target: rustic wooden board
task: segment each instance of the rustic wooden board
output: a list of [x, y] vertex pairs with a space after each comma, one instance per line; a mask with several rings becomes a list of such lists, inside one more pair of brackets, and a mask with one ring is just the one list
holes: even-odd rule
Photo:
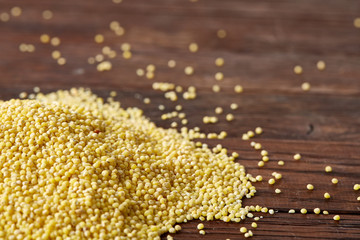
[[[110, 1], [68, 0], [57, 1], [35, 0], [1, 0], [0, 13], [7, 12], [15, 5], [22, 7], [22, 15], [0, 23], [0, 98], [5, 99], [16, 97], [23, 91], [31, 91], [34, 86], [39, 86], [46, 93], [60, 88], [89, 87], [101, 96], [106, 98], [111, 90], [116, 90], [123, 106], [136, 106], [144, 109], [144, 113], [159, 126], [168, 127], [172, 121], [162, 121], [158, 105], [163, 103], [168, 111], [172, 111], [176, 104], [182, 104], [189, 120], [189, 127], [200, 126], [204, 132], [218, 132], [223, 129], [229, 133], [226, 140], [206, 140], [210, 147], [220, 143], [231, 151], [240, 152], [239, 162], [246, 166], [248, 172], [254, 175], [261, 174], [267, 181], [255, 184], [258, 190], [257, 197], [243, 200], [245, 205], [257, 204], [275, 209], [275, 215], [263, 214], [254, 233], [254, 239], [360, 239], [360, 202], [356, 200], [360, 193], [352, 190], [353, 185], [360, 182], [360, 113], [360, 29], [354, 28], [353, 19], [360, 16], [360, 2], [355, 0], [340, 1], [300, 0], [245, 1], [241, 0], [200, 0], [195, 3], [185, 0], [125, 0], [120, 4], [115, 4]], [[242, 223], [224, 223], [217, 221], [205, 223], [207, 235], [201, 237], [196, 230], [197, 220], [182, 225], [183, 229], [173, 237], [177, 239], [241, 239], [240, 226], [250, 226], [251, 218]], [[154, 81], [175, 83], [185, 87], [192, 85], [198, 87], [198, 99], [190, 101], [180, 99], [175, 103], [164, 99], [162, 92], [152, 90], [151, 86]], [[249, 147], [249, 142], [240, 140], [242, 133], [258, 126], [263, 126], [264, 134], [256, 138], [270, 153], [270, 160], [261, 170], [256, 166], [261, 154]], [[87, 63], [88, 57], [97, 55], [106, 44], [118, 52], [118, 56], [112, 60], [113, 68], [108, 72], [97, 72], [96, 66]], [[212, 115], [216, 106], [222, 106], [226, 112], [233, 112], [236, 120], [228, 124], [223, 114], [218, 124], [203, 125], [202, 116]], [[136, 68], [142, 68], [151, 63], [157, 66], [155, 79], [151, 80], [135, 75]], [[59, 47], [41, 44], [38, 39], [43, 32], [62, 39]], [[115, 19], [127, 30], [124, 36], [116, 36], [109, 29], [109, 23]], [[121, 58], [120, 45], [126, 42], [131, 44], [133, 56], [129, 61]], [[68, 62], [61, 67], [51, 57], [51, 51], [59, 49]], [[273, 171], [281, 172], [284, 178], [273, 186], [266, 184]], [[30, 43], [36, 45], [35, 53], [22, 53], [18, 49], [20, 43]], [[50, 20], [42, 19], [42, 10], [51, 9], [55, 16]], [[330, 215], [316, 215], [311, 212], [316, 206], [329, 211]], [[198, 53], [190, 53], [187, 46], [192, 42], [198, 42], [199, 49]], [[194, 65], [195, 75], [186, 76], [183, 70], [186, 65]], [[303, 65], [304, 73], [300, 76], [293, 74], [293, 67], [298, 64]], [[214, 59], [222, 56], [227, 63], [221, 68], [215, 67]], [[316, 69], [317, 60], [324, 60], [328, 66], [324, 72]], [[92, 40], [97, 33], [105, 35], [104, 44], [97, 44]], [[306, 207], [310, 212], [306, 215], [287, 213], [290, 208], [298, 211]], [[309, 92], [303, 92], [299, 86], [305, 81], [311, 82], [312, 87]], [[221, 82], [216, 82], [213, 76], [218, 71], [222, 71], [226, 78]], [[244, 88], [244, 94], [235, 94], [232, 87], [240, 83]], [[216, 38], [217, 29], [227, 30], [227, 37], [223, 39]], [[223, 88], [220, 93], [212, 93], [211, 86], [217, 83]], [[173, 70], [167, 67], [168, 59], [176, 59], [177, 65]], [[291, 158], [297, 151], [304, 156], [299, 162]], [[332, 220], [333, 214], [340, 214], [342, 219], [339, 223]], [[310, 192], [305, 189], [308, 183], [315, 184], [315, 190]], [[325, 173], [324, 168], [327, 164], [333, 167], [333, 173]], [[239, 105], [239, 110], [230, 110], [229, 105], [234, 102]], [[331, 184], [331, 177], [337, 177], [340, 183], [336, 186]], [[329, 201], [323, 199], [324, 192], [330, 192], [332, 197]], [[141, 100], [148, 96], [152, 103], [146, 106]], [[274, 194], [274, 188], [281, 188], [282, 194]], [[279, 160], [286, 161], [284, 166], [276, 165]]]

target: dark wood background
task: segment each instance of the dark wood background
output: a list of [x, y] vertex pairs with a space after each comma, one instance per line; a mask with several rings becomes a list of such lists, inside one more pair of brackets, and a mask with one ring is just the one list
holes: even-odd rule
[[[277, 213], [273, 215], [265, 214], [254, 231], [254, 239], [360, 239], [360, 202], [356, 200], [360, 193], [352, 190], [354, 183], [360, 183], [360, 57], [360, 29], [354, 27], [353, 20], [360, 15], [360, 2], [356, 0], [273, 0], [269, 1], [223, 0], [200, 0], [194, 3], [187, 0], [125, 0], [120, 4], [115, 4], [111, 1], [69, 0], [54, 1], [42, 0], [0, 0], [0, 12], [9, 12], [13, 6], [22, 7], [22, 15], [0, 23], [0, 98], [5, 99], [16, 97], [23, 91], [31, 92], [34, 86], [39, 86], [45, 92], [73, 87], [90, 87], [96, 93], [104, 97], [108, 96], [110, 90], [116, 90], [123, 106], [136, 106], [144, 109], [144, 113], [159, 126], [169, 127], [171, 121], [162, 121], [157, 106], [163, 103], [170, 112], [178, 104], [182, 104], [189, 120], [189, 127], [200, 126], [204, 132], [226, 130], [229, 136], [224, 140], [207, 140], [211, 147], [221, 143], [230, 150], [240, 152], [239, 162], [246, 166], [248, 172], [254, 175], [261, 174], [266, 181], [255, 184], [258, 191], [255, 198], [243, 200], [245, 205], [257, 204], [275, 209]], [[247, 219], [242, 223], [205, 222], [207, 235], [201, 237], [196, 230], [197, 220], [182, 225], [183, 229], [173, 237], [177, 239], [242, 239], [239, 228], [246, 225], [250, 230], [251, 219]], [[162, 92], [152, 90], [151, 86], [154, 81], [175, 83], [185, 87], [192, 85], [198, 88], [198, 98], [187, 102], [181, 98], [175, 103], [164, 99]], [[255, 139], [269, 151], [270, 160], [263, 169], [256, 166], [261, 155], [249, 146], [249, 142], [240, 140], [242, 133], [261, 125], [265, 133]], [[87, 59], [101, 52], [101, 48], [107, 45], [117, 51], [118, 56], [111, 60], [113, 67], [109, 72], [98, 72], [95, 65], [88, 64]], [[202, 116], [212, 115], [216, 106], [223, 106], [225, 111], [234, 113], [236, 119], [229, 124], [221, 114], [219, 123], [212, 125], [203, 125]], [[156, 64], [156, 77], [152, 80], [136, 76], [136, 68], [143, 68], [150, 64]], [[61, 45], [57, 47], [41, 44], [38, 37], [44, 33], [61, 38]], [[211, 86], [216, 83], [213, 77], [217, 71], [222, 71], [226, 78], [218, 84], [223, 88], [220, 93], [212, 93]], [[124, 36], [116, 36], [109, 28], [109, 22], [118, 20], [126, 32]], [[126, 42], [131, 44], [133, 57], [128, 61], [121, 57], [120, 45]], [[68, 62], [61, 67], [51, 57], [51, 51], [59, 49]], [[267, 182], [273, 171], [281, 172], [284, 178], [273, 186], [269, 186]], [[21, 43], [33, 44], [36, 49], [34, 53], [24, 53], [17, 50]], [[305, 207], [310, 212], [306, 215], [286, 213], [292, 208], [298, 210]], [[186, 65], [194, 65], [195, 75], [186, 76], [183, 70]], [[54, 17], [49, 20], [42, 19], [42, 12], [48, 9], [54, 12]], [[198, 53], [190, 53], [187, 46], [192, 42], [199, 43]], [[311, 210], [316, 207], [329, 211], [330, 215], [315, 215]], [[300, 86], [303, 81], [311, 82], [312, 89], [308, 92], [303, 92]], [[214, 59], [222, 56], [226, 62], [222, 68], [215, 67]], [[315, 64], [319, 60], [326, 61], [326, 71], [318, 71]], [[96, 34], [104, 34], [105, 40], [103, 44], [96, 44], [93, 39]], [[293, 66], [300, 64], [304, 70], [301, 76], [293, 74]], [[217, 29], [226, 29], [227, 37], [220, 40], [216, 35]], [[241, 84], [245, 91], [240, 95], [233, 92], [234, 84]], [[177, 60], [177, 66], [173, 69], [166, 67], [169, 59]], [[291, 159], [295, 152], [300, 152], [304, 157], [297, 162]], [[239, 105], [239, 109], [230, 111], [229, 106], [233, 101]], [[311, 192], [305, 189], [308, 183], [315, 184], [315, 190]], [[324, 168], [327, 164], [333, 167], [333, 173], [325, 173]], [[332, 221], [334, 214], [341, 214], [341, 222]], [[332, 196], [330, 200], [324, 200], [323, 193], [328, 191]], [[152, 103], [146, 106], [141, 100], [148, 96]], [[331, 185], [331, 177], [339, 178], [339, 184]], [[285, 166], [277, 166], [277, 160], [285, 160]], [[274, 188], [281, 188], [282, 194], [274, 194]]]

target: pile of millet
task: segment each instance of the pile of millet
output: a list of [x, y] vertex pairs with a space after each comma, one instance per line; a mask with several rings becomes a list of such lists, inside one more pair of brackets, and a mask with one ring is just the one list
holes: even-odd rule
[[174, 230], [174, 224], [194, 219], [233, 221], [239, 222], [251, 211], [255, 211], [254, 207], [242, 207], [242, 197], [252, 198], [256, 191], [252, 183], [257, 180], [247, 173], [243, 166], [234, 162], [234, 157], [228, 156], [226, 149], [214, 152], [204, 144], [192, 142], [191, 131], [180, 131], [160, 128], [143, 116], [141, 110], [136, 108], [123, 109], [117, 101], [106, 102], [87, 89], [72, 89], [68, 91], [59, 91], [45, 95], [40, 92], [33, 100], [23, 100], [15, 99], [0, 102], [0, 239], [160, 239], [160, 234]]

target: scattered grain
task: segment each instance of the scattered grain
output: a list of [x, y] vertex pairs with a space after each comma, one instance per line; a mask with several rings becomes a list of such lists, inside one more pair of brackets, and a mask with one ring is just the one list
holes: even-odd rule
[[156, 66], [154, 64], [150, 64], [146, 66], [146, 71], [150, 72], [154, 72], [156, 70]]
[[325, 70], [326, 66], [325, 62], [321, 60], [317, 62], [317, 69], [321, 71]]
[[105, 58], [104, 55], [100, 54], [98, 54], [95, 56], [95, 60], [98, 62], [102, 62], [104, 59]]
[[355, 18], [353, 22], [353, 23], [356, 28], [360, 28], [360, 17], [356, 18]]
[[274, 178], [270, 178], [268, 181], [269, 184], [271, 185], [275, 184], [275, 179]]
[[330, 166], [326, 166], [325, 168], [325, 172], [328, 172], [326, 173], [332, 172], [332, 167]]
[[303, 82], [301, 86], [301, 87], [303, 91], [309, 91], [311, 87], [311, 86], [309, 82]]
[[175, 91], [169, 91], [165, 93], [164, 96], [165, 98], [170, 100], [171, 101], [177, 101], [178, 99], [177, 95]]
[[213, 93], [214, 92], [218, 93], [216, 92], [220, 92], [221, 89], [219, 85], [216, 84], [212, 86]]
[[256, 143], [254, 146], [254, 149], [259, 150], [263, 147], [262, 146], [260, 143]]
[[126, 59], [130, 59], [132, 57], [132, 53], [129, 51], [124, 51], [122, 54], [123, 58]]
[[183, 92], [183, 90], [182, 86], [176, 86], [175, 89], [175, 91], [179, 93]]
[[112, 51], [110, 47], [108, 46], [103, 46], [102, 51], [103, 54], [106, 55], [110, 54], [111, 50]]
[[307, 184], [307, 186], [306, 186], [308, 190], [313, 190], [314, 188], [315, 187], [311, 184]]
[[174, 68], [176, 65], [176, 61], [174, 60], [169, 60], [168, 63], [168, 67], [170, 68]]
[[33, 88], [33, 90], [35, 93], [39, 93], [40, 91], [40, 87], [36, 86]]
[[66, 63], [66, 59], [63, 57], [61, 57], [58, 59], [57, 60], [58, 65], [65, 65]]
[[11, 15], [15, 17], [19, 17], [22, 13], [22, 9], [20, 7], [16, 6], [14, 7], [12, 7], [10, 11]]
[[89, 57], [88, 60], [89, 65], [90, 64], [94, 64], [95, 62], [95, 58], [93, 57]]
[[337, 184], [338, 183], [338, 179], [336, 178], [332, 178], [331, 182], [334, 184]]
[[104, 61], [100, 63], [97, 66], [97, 71], [101, 72], [106, 71], [108, 71], [112, 69], [112, 63], [109, 61]]
[[[131, 45], [128, 43], [122, 43], [120, 48], [121, 48], [122, 51], [130, 51], [131, 49]], [[154, 71], [155, 70], [155, 66], [152, 64], [149, 65], [154, 66], [154, 69], [152, 70], [147, 70], [150, 71]]]
[[44, 10], [42, 13], [42, 15], [43, 19], [48, 20], [52, 19], [53, 17], [53, 12], [50, 10]]
[[143, 101], [145, 104], [150, 104], [151, 102], [152, 101], [148, 98], [144, 98]]
[[262, 207], [261, 210], [261, 212], [266, 213], [268, 212], [268, 208], [264, 207]]
[[216, 107], [215, 109], [215, 113], [218, 114], [222, 114], [223, 112], [223, 108], [221, 107]]
[[[155, 90], [159, 90], [165, 92], [172, 90], [175, 88], [175, 84], [171, 83], [163, 82], [155, 82], [152, 84], [152, 88]], [[175, 92], [174, 94], [176, 94]], [[178, 111], [180, 111], [179, 109]]]
[[215, 75], [215, 79], [218, 81], [220, 81], [224, 79], [224, 76], [222, 72], [217, 72]]
[[238, 104], [236, 103], [231, 103], [230, 106], [231, 109], [234, 110], [238, 109]]
[[316, 208], [313, 210], [315, 214], [320, 214], [321, 211], [320, 208]]
[[26, 52], [28, 48], [27, 45], [28, 44], [22, 43], [19, 45], [19, 51], [22, 52]]
[[326, 199], [330, 199], [330, 197], [331, 197], [329, 193], [325, 192], [327, 193], [324, 193], [324, 198]]
[[184, 71], [186, 75], [192, 75], [194, 72], [194, 68], [192, 66], [189, 66], [185, 67]]
[[115, 35], [119, 36], [123, 36], [125, 33], [125, 29], [122, 27], [120, 26], [114, 30]]
[[106, 55], [110, 54], [111, 50], [112, 52], [111, 47], [107, 46], [103, 46], [103, 49], [102, 47], [101, 52], [105, 55]]
[[181, 111], [183, 109], [182, 105], [176, 105], [175, 108], [176, 111]]
[[182, 229], [180, 225], [175, 225], [175, 227], [174, 227], [176, 231], [180, 231]]
[[61, 55], [60, 51], [56, 50], [55, 50], [53, 51], [52, 51], [51, 55], [54, 60], [55, 58], [55, 60], [60, 58], [61, 56]]
[[243, 91], [243, 87], [240, 85], [236, 85], [234, 88], [235, 93], [242, 93]]
[[161, 111], [165, 110], [165, 106], [161, 104], [162, 105], [158, 105], [158, 109]]
[[247, 232], [247, 228], [245, 227], [241, 227], [240, 230], [241, 233], [246, 233]]
[[24, 99], [27, 97], [27, 93], [26, 92], [22, 92], [19, 94], [19, 98]]
[[242, 135], [242, 140], [249, 140], [250, 139], [248, 135], [246, 133]]
[[50, 36], [47, 34], [42, 34], [40, 37], [40, 42], [46, 44], [50, 42]]
[[293, 70], [294, 70], [294, 73], [299, 75], [302, 74], [303, 70], [303, 69], [300, 65], [296, 65]]
[[10, 15], [6, 12], [4, 12], [0, 14], [0, 21], [4, 22], [8, 22], [10, 19]]
[[115, 31], [116, 29], [120, 28], [120, 25], [118, 21], [113, 21], [111, 22], [110, 22], [109, 26], [111, 30]]
[[198, 51], [198, 45], [195, 43], [190, 43], [189, 46], [189, 51], [192, 52], [193, 52], [193, 53]]
[[[182, 112], [181, 111], [178, 115], [179, 118], [182, 119], [186, 117], [186, 114]], [[179, 105], [178, 106], [182, 106], [180, 105]], [[183, 107], [181, 107], [181, 108], [182, 108]]]
[[136, 70], [136, 72], [137, 76], [141, 77], [144, 76], [145, 72], [143, 69], [139, 68]]
[[27, 51], [28, 49], [28, 52], [34, 52], [35, 50], [35, 46], [32, 44], [28, 44], [27, 49], [28, 47]]
[[109, 95], [111, 96], [109, 97], [116, 97], [117, 96], [117, 92], [115, 91], [110, 91]]
[[200, 223], [197, 225], [197, 229], [200, 230], [204, 229], [204, 224], [202, 223]]
[[276, 173], [272, 176], [274, 176], [276, 180], [282, 179], [282, 174], [278, 173]]
[[221, 39], [226, 37], [227, 36], [227, 32], [223, 29], [219, 29], [217, 32], [217, 34], [218, 38], [222, 38]]
[[255, 133], [252, 131], [250, 129], [247, 133], [248, 137], [251, 138], [255, 136]]
[[219, 57], [220, 58], [216, 58], [215, 61], [215, 65], [219, 67], [223, 66], [225, 62], [223, 58]]
[[97, 43], [103, 43], [104, 41], [104, 36], [101, 34], [97, 34], [96, 36], [95, 34], [94, 41]]
[[53, 37], [52, 39], [51, 37], [50, 44], [53, 46], [59, 46], [61, 42], [59, 38], [57, 37]]

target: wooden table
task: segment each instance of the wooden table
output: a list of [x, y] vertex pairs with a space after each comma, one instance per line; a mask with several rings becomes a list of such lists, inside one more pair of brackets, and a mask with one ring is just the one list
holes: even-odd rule
[[[21, 7], [23, 13], [17, 17], [11, 16], [9, 21], [0, 23], [0, 95], [2, 99], [16, 98], [21, 91], [31, 92], [34, 86], [39, 86], [45, 92], [73, 87], [89, 87], [105, 98], [111, 90], [116, 90], [123, 106], [136, 106], [144, 109], [144, 113], [159, 126], [170, 127], [171, 120], [163, 121], [157, 105], [162, 104], [171, 112], [177, 104], [182, 104], [189, 120], [188, 127], [200, 126], [204, 132], [228, 131], [228, 137], [224, 140], [206, 140], [211, 147], [219, 143], [231, 150], [240, 153], [239, 161], [252, 175], [263, 174], [264, 182], [255, 184], [258, 191], [255, 198], [243, 200], [245, 205], [257, 204], [275, 209], [276, 215], [262, 214], [264, 218], [258, 221], [258, 228], [254, 230], [254, 239], [360, 239], [360, 202], [356, 200], [360, 193], [353, 190], [354, 183], [360, 183], [360, 52], [360, 29], [354, 27], [353, 20], [360, 15], [360, 2], [355, 0], [338, 1], [302, 0], [245, 1], [241, 0], [200, 0], [196, 3], [185, 0], [124, 0], [118, 5], [111, 1], [69, 0], [54, 1], [40, 0], [1, 0], [0, 13], [9, 11], [15, 5]], [[174, 239], [241, 239], [240, 226], [250, 227], [252, 219], [247, 219], [242, 223], [205, 222], [206, 236], [199, 235], [196, 229], [197, 221], [182, 224], [183, 230], [174, 235]], [[171, 82], [184, 87], [196, 86], [198, 95], [195, 100], [185, 100], [180, 96], [176, 103], [163, 98], [164, 93], [152, 89], [152, 82]], [[253, 140], [261, 143], [269, 153], [270, 160], [262, 169], [257, 166], [261, 154], [240, 138], [243, 133], [258, 126], [263, 127], [264, 133]], [[102, 72], [96, 71], [96, 64], [88, 64], [88, 58], [100, 54], [103, 46], [109, 46], [117, 52], [117, 56], [111, 60], [112, 70]], [[216, 106], [223, 106], [225, 114], [220, 115], [218, 124], [202, 124], [202, 118], [206, 115], [213, 115]], [[137, 68], [145, 68], [149, 63], [156, 66], [155, 79], [136, 76]], [[40, 43], [39, 36], [44, 33], [61, 39], [60, 46]], [[125, 30], [124, 36], [117, 36], [109, 27], [109, 23], [116, 19]], [[123, 59], [120, 46], [124, 43], [131, 43], [132, 59]], [[274, 171], [282, 173], [283, 178], [272, 187], [266, 182]], [[59, 50], [66, 61], [66, 65], [59, 65], [50, 55], [55, 50]], [[21, 52], [18, 47], [22, 43], [35, 45], [35, 52]], [[196, 72], [190, 76], [184, 75], [184, 66], [192, 65]], [[315, 215], [312, 210], [317, 207], [329, 211], [329, 215]], [[224, 67], [216, 67], [213, 60], [222, 56], [225, 60]], [[200, 49], [195, 53], [189, 52], [188, 47], [191, 42], [197, 43]], [[245, 88], [242, 94], [234, 94], [233, 87], [239, 83]], [[320, 60], [326, 61], [326, 69], [320, 72], [315, 65]], [[47, 20], [42, 17], [43, 10], [52, 10], [53, 18]], [[105, 39], [103, 44], [94, 43], [95, 34], [102, 34]], [[312, 88], [307, 93], [301, 90], [302, 82], [309, 82]], [[292, 71], [295, 65], [303, 66], [303, 74], [297, 75]], [[232, 111], [236, 119], [232, 122], [227, 122], [224, 115]], [[213, 75], [219, 71], [224, 73], [224, 80], [217, 82]], [[225, 38], [216, 37], [218, 29], [224, 29], [228, 33]], [[177, 61], [176, 67], [172, 69], [166, 65], [171, 58]], [[297, 151], [303, 155], [299, 162], [291, 159]], [[219, 84], [221, 91], [215, 94], [212, 89], [213, 84]], [[312, 183], [316, 188], [312, 191], [306, 190], [307, 183]], [[236, 111], [229, 108], [230, 103], [237, 103], [239, 107]], [[332, 166], [332, 173], [325, 173], [324, 168], [328, 165]], [[151, 99], [150, 105], [143, 104], [142, 99], [147, 97]], [[334, 213], [342, 217], [339, 223], [333, 220]], [[308, 214], [303, 215], [298, 212], [302, 208], [308, 208]], [[323, 196], [325, 192], [331, 193], [331, 199], [325, 200]], [[330, 182], [333, 177], [340, 179], [336, 186]], [[295, 209], [297, 214], [289, 214], [288, 209]], [[276, 163], [282, 159], [286, 165], [280, 166]], [[283, 191], [279, 194], [274, 193], [275, 187]], [[6, 13], [1, 18], [6, 21]]]

